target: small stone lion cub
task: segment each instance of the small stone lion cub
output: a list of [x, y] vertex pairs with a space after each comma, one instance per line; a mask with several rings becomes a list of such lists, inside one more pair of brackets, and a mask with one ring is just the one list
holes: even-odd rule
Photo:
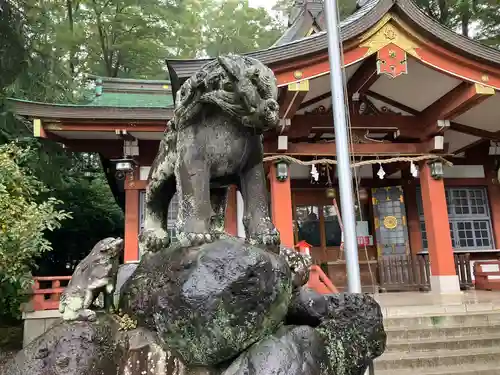
[[96, 312], [89, 309], [101, 292], [104, 294], [104, 308], [111, 311], [114, 309], [113, 302], [113, 296], [119, 264], [119, 257], [123, 249], [123, 239], [109, 237], [100, 241], [94, 246], [89, 255], [82, 260], [76, 268], [68, 285], [62, 294], [60, 300], [59, 310], [62, 314], [63, 320], [71, 320], [92, 321], [96, 319]]

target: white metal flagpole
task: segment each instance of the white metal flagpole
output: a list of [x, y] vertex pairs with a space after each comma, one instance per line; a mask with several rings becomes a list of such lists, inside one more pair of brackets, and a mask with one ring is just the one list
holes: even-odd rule
[[344, 92], [344, 80], [343, 80], [338, 17], [336, 0], [325, 0], [325, 4], [330, 70], [330, 80], [332, 96], [332, 108], [334, 125], [338, 176], [339, 180], [340, 200], [344, 222], [345, 236], [345, 249], [346, 265], [348, 284], [348, 291], [352, 293], [361, 293], [361, 286], [357, 244], [351, 168], [350, 169], [349, 147], [348, 142], [346, 110]]

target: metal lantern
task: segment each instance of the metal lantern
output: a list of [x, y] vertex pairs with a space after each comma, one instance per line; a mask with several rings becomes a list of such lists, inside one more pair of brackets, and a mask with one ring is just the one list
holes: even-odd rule
[[120, 159], [111, 159], [111, 161], [115, 163], [115, 170], [118, 171], [125, 172], [129, 172], [133, 171], [135, 166], [135, 162], [133, 159], [129, 158], [122, 158]]
[[280, 161], [276, 163], [276, 179], [281, 182], [285, 182], [288, 177], [288, 165], [287, 163], [283, 161]]
[[435, 179], [435, 180], [439, 180], [443, 178], [444, 174], [444, 167], [442, 162], [440, 161], [435, 161], [430, 163], [431, 177]]

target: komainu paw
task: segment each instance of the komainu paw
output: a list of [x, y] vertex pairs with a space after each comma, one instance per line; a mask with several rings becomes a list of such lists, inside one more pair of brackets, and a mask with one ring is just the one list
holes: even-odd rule
[[171, 242], [170, 237], [167, 232], [162, 231], [162, 236], [159, 236], [156, 230], [150, 229], [142, 230], [139, 236], [139, 240], [140, 246], [149, 252], [157, 252], [168, 247]]

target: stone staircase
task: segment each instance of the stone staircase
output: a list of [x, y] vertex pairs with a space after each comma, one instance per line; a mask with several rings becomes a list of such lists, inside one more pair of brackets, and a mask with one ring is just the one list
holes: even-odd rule
[[415, 313], [413, 317], [409, 314], [386, 316], [384, 323], [388, 337], [388, 345], [385, 354], [375, 361], [375, 375], [500, 375], [500, 310], [492, 310], [452, 313], [426, 313], [419, 312], [419, 307], [413, 306]]

